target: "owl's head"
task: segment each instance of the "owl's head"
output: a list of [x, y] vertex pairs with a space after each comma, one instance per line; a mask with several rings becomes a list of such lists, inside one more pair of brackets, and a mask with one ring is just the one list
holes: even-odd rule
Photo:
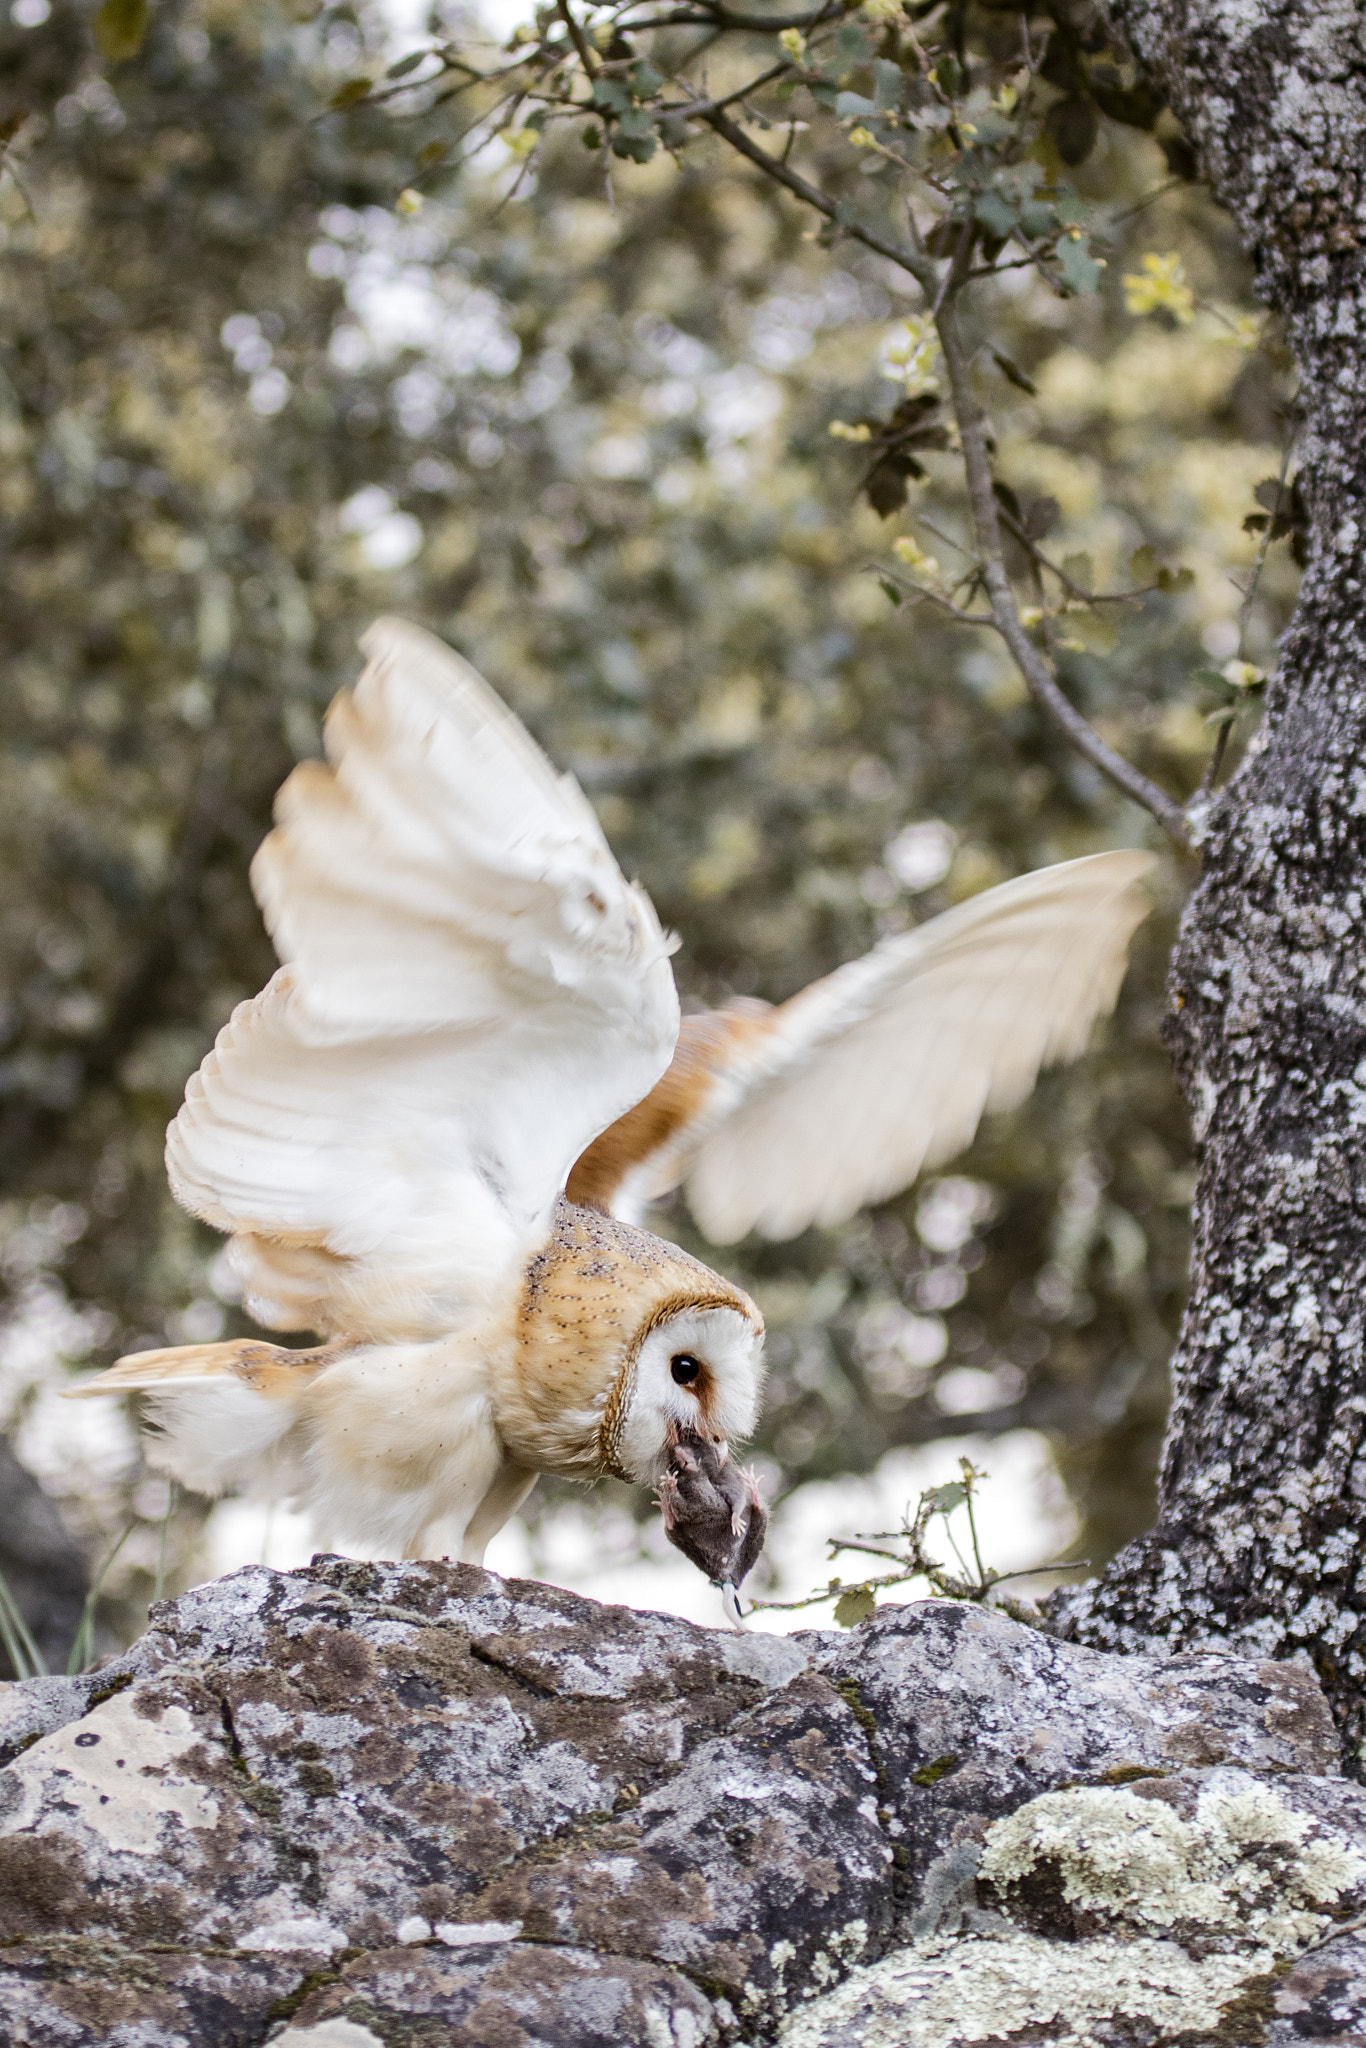
[[700, 1437], [719, 1446], [746, 1438], [755, 1427], [762, 1384], [763, 1323], [756, 1308], [737, 1290], [728, 1290], [726, 1298], [687, 1298], [657, 1305], [608, 1398], [599, 1432], [601, 1463], [640, 1484], [656, 1484], [669, 1467], [672, 1449], [681, 1437]]
[[762, 1386], [763, 1318], [747, 1294], [686, 1252], [645, 1231], [591, 1209], [561, 1201], [551, 1236], [530, 1263], [519, 1311], [514, 1373], [499, 1394], [499, 1427], [511, 1453], [531, 1469], [593, 1479], [607, 1472], [650, 1486], [662, 1480], [679, 1438], [698, 1438], [718, 1448], [746, 1437], [755, 1425]]

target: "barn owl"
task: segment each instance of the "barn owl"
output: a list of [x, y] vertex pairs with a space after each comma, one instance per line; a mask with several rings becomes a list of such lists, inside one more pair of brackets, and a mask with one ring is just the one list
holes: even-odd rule
[[657, 1489], [671, 1538], [719, 1584], [734, 1589], [762, 1543], [763, 1508], [728, 1447], [753, 1429], [761, 1390], [763, 1318], [745, 1291], [632, 1219], [680, 1181], [705, 1234], [725, 1244], [753, 1227], [775, 1238], [841, 1220], [967, 1145], [984, 1111], [1020, 1101], [1045, 1061], [1075, 1056], [1118, 990], [1130, 934], [1149, 906], [1136, 885], [1150, 858], [1125, 851], [1076, 860], [1005, 884], [881, 945], [775, 1009], [748, 1002], [681, 1024], [667, 938], [645, 893], [622, 876], [590, 807], [470, 666], [422, 630], [384, 619], [363, 637], [367, 666], [327, 713], [325, 758], [292, 771], [250, 877], [282, 964], [262, 992], [236, 1009], [190, 1084], [166, 1142], [170, 1188], [184, 1208], [224, 1232], [247, 1312], [266, 1329], [320, 1334], [311, 1349], [241, 1339], [136, 1353], [74, 1391], [150, 1396], [153, 1464], [209, 1497], [236, 1489], [306, 1503], [323, 1531], [383, 1555], [424, 1556], [433, 1542], [473, 1563], [544, 1472], [590, 1481], [608, 1472]]

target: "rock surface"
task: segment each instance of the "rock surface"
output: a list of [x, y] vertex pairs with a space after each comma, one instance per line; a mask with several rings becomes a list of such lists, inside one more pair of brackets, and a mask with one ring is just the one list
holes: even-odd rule
[[1062, 1643], [979, 1608], [938, 1601], [883, 1609], [852, 1634], [731, 1635], [450, 1564], [369, 1565], [327, 1558], [292, 1575], [251, 1568], [161, 1607], [134, 1650], [92, 1676], [0, 1687], [0, 2040], [17, 2048], [449, 2048], [683, 2048], [784, 2039], [793, 2048], [954, 2048], [960, 2042], [1242, 2045], [1366, 2041], [1366, 1944], [1333, 1928], [1366, 1906], [1366, 1791], [1340, 1778], [1332, 1719], [1307, 1669], [1209, 1654], [1118, 1658]]

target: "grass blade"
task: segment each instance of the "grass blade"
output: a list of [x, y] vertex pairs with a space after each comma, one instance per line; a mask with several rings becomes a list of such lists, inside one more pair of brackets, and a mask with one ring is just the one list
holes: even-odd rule
[[168, 1491], [166, 1511], [161, 1523], [160, 1539], [157, 1570], [154, 1584], [153, 1605], [163, 1600], [167, 1571], [168, 1541], [172, 1518], [178, 1502], [178, 1482], [173, 1478], [168, 1480]]
[[91, 1660], [93, 1652], [95, 1611], [105, 1580], [120, 1551], [138, 1523], [136, 1519], [128, 1524], [100, 1566], [84, 1603], [80, 1622], [67, 1663], [67, 1675], [72, 1676], [79, 1674]]
[[26, 1624], [4, 1574], [0, 1570], [0, 1642], [18, 1679], [48, 1675], [46, 1662]]

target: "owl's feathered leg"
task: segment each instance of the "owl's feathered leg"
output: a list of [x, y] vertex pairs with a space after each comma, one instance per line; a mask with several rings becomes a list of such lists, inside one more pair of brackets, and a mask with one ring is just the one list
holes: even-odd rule
[[539, 1474], [509, 1459], [505, 1461], [487, 1492], [479, 1503], [466, 1529], [459, 1553], [462, 1562], [482, 1566], [486, 1545], [505, 1524], [534, 1488]]

